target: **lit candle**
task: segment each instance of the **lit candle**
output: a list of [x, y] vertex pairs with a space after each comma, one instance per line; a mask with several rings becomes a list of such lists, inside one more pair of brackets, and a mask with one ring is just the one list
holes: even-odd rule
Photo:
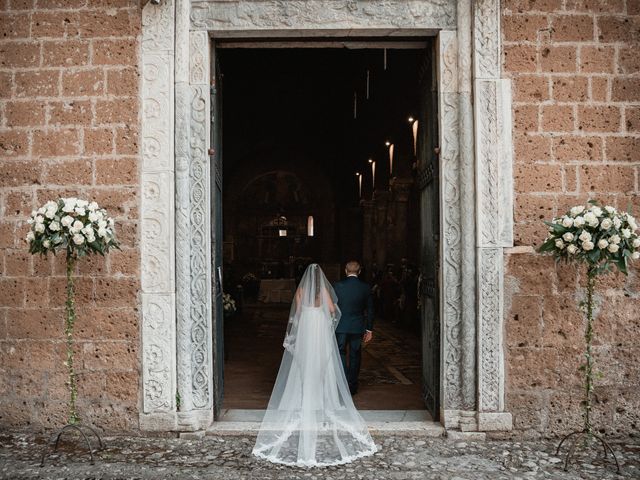
[[417, 153], [417, 142], [418, 124], [418, 120], [414, 120], [412, 124], [413, 142], [414, 157]]
[[369, 159], [369, 163], [371, 164], [372, 176], [372, 182], [373, 190], [375, 190], [375, 161], [374, 161], [371, 159]]
[[392, 177], [393, 167], [393, 158], [394, 148], [394, 144], [390, 144], [389, 147], [389, 173], [390, 177]]
[[359, 198], [363, 197], [362, 196], [362, 175], [358, 172], [356, 175], [358, 179], [359, 191]]

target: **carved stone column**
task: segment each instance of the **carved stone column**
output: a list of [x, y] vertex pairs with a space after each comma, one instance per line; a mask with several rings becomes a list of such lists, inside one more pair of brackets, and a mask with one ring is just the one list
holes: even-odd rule
[[407, 248], [408, 244], [407, 240], [408, 230], [408, 202], [413, 180], [396, 177], [392, 179], [391, 186], [392, 196], [393, 200], [394, 220], [390, 234], [390, 239], [393, 241], [388, 246], [390, 253], [392, 253], [392, 260], [396, 262], [403, 258], [407, 258]]
[[507, 430], [512, 428], [512, 416], [504, 411], [503, 302], [503, 248], [512, 246], [512, 221], [513, 197], [511, 141], [511, 89], [510, 80], [500, 79], [500, 9], [499, 0], [475, 0], [474, 7], [473, 42], [474, 46], [474, 89], [477, 220], [478, 229], [476, 240], [478, 256], [478, 426], [480, 430]]
[[159, 6], [147, 4], [142, 11], [143, 34], [142, 39], [142, 126], [141, 141], [142, 153], [141, 186], [142, 190], [141, 211], [142, 366], [142, 411], [140, 415], [140, 427], [144, 430], [171, 430], [175, 428], [176, 396], [175, 290], [174, 271], [174, 180], [173, 143], [174, 79], [173, 72], [174, 50], [173, 36], [174, 28], [174, 1], [166, 0]]

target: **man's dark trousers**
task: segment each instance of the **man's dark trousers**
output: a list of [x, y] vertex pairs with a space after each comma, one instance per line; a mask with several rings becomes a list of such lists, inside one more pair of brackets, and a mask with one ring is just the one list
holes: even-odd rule
[[[340, 352], [346, 377], [352, 394], [356, 393], [358, 388], [358, 378], [361, 361], [362, 339], [366, 330], [373, 331], [373, 300], [370, 287], [355, 276], [349, 276], [344, 280], [337, 282], [334, 286], [342, 316], [335, 330], [336, 338]], [[347, 363], [346, 347], [349, 346], [349, 358]]]

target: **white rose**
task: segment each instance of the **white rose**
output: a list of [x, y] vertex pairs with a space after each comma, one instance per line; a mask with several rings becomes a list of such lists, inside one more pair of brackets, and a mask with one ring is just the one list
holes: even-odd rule
[[603, 215], [603, 212], [601, 208], [596, 206], [592, 206], [590, 210], [597, 216], [595, 217], [599, 217]]
[[76, 245], [80, 245], [84, 243], [85, 240], [83, 235], [79, 234], [75, 234], [74, 236], [73, 234], [73, 241]]
[[587, 212], [584, 216], [585, 221], [589, 226], [594, 227], [598, 226], [599, 222], [596, 216], [593, 212]]
[[627, 219], [629, 225], [633, 232], [634, 231], [638, 229], [637, 223], [633, 217], [629, 217], [628, 220]]
[[87, 236], [87, 242], [89, 243], [93, 243], [96, 239], [93, 233], [92, 234]]
[[26, 239], [26, 241], [30, 243], [31, 242], [35, 239], [35, 236], [33, 231], [29, 231], [27, 234]]
[[583, 250], [588, 251], [592, 250], [594, 249], [594, 245], [593, 242], [589, 241], [586, 241], [582, 243], [582, 246]]
[[91, 211], [94, 211], [99, 208], [98, 204], [94, 201], [88, 205], [88, 209]]
[[615, 208], [607, 205], [604, 208], [608, 213], [613, 214], [615, 212]]
[[35, 231], [39, 233], [44, 233], [45, 229], [45, 228], [44, 224], [40, 223], [36, 223], [34, 227]]
[[622, 228], [621, 232], [624, 238], [630, 238], [631, 234], [631, 230], [627, 228], [623, 229]]
[[45, 213], [46, 209], [44, 206], [42, 207], [40, 207], [37, 211], [38, 214], [42, 214], [41, 215]]
[[109, 217], [107, 220], [109, 227], [114, 227], [114, 225], [115, 223], [113, 218]]
[[600, 227], [602, 230], [606, 230], [610, 229], [613, 224], [613, 223], [610, 218], [607, 218], [603, 219], [600, 225]]
[[42, 243], [45, 248], [49, 248], [50, 246], [50, 241], [48, 240], [44, 240], [43, 243]]
[[31, 217], [35, 218], [35, 216], [36, 216], [38, 212], [36, 210], [32, 210], [31, 215]]
[[44, 217], [40, 215], [37, 215], [35, 219], [35, 221], [38, 225], [39, 224], [44, 222]]
[[612, 235], [609, 240], [610, 243], [619, 244], [621, 241], [621, 239], [619, 235], [615, 234], [616, 235]]
[[632, 259], [635, 260], [639, 259], [640, 257], [640, 252], [634, 252], [631, 256]]
[[60, 229], [60, 225], [58, 222], [54, 221], [52, 221], [49, 225], [49, 230], [54, 231], [59, 231]]
[[566, 232], [562, 237], [566, 242], [570, 242], [574, 240], [574, 234], [570, 232]]
[[640, 240], [639, 238], [635, 238], [632, 243], [633, 247], [637, 248], [640, 247]]
[[578, 249], [577, 249], [576, 245], [572, 244], [570, 244], [567, 248], [568, 253], [573, 254], [575, 254], [576, 253]]
[[615, 253], [619, 250], [619, 246], [616, 244], [611, 243], [608, 247], [609, 252], [614, 253]]
[[98, 221], [101, 217], [101, 215], [99, 212], [91, 211], [90, 210], [88, 217], [89, 221], [94, 222]]
[[581, 241], [586, 242], [591, 241], [592, 237], [590, 233], [586, 231], [584, 231], [580, 234], [579, 238]]
[[565, 216], [562, 220], [562, 224], [563, 226], [568, 228], [572, 226], [574, 221], [573, 220], [571, 217]]
[[106, 228], [100, 227], [97, 233], [99, 237], [103, 238], [107, 235], [107, 231]]
[[107, 227], [107, 222], [104, 220], [99, 220], [98, 223], [98, 227], [103, 229]]
[[558, 239], [555, 242], [555, 244], [556, 248], [561, 249], [563, 249], [565, 245], [564, 244], [562, 240]]
[[83, 223], [81, 222], [82, 221], [76, 220], [70, 230], [75, 233], [80, 232], [84, 227]]
[[47, 218], [52, 219], [54, 218], [57, 211], [57, 209], [55, 208], [47, 208], [45, 215]]
[[72, 225], [74, 221], [73, 217], [67, 215], [62, 218], [61, 221], [62, 226], [67, 228], [71, 226]]
[[27, 221], [28, 224], [31, 225], [34, 223], [34, 219], [33, 218], [29, 218]]
[[63, 212], [70, 213], [74, 212], [74, 211], [76, 204], [76, 198], [71, 197], [73, 198], [67, 198], [63, 199], [64, 203], [63, 209], [62, 207]]
[[574, 219], [574, 226], [579, 228], [585, 225], [585, 222], [584, 217], [580, 216], [579, 216]]
[[86, 212], [84, 207], [77, 207], [73, 210], [75, 210], [75, 213], [81, 216], [84, 216]]
[[576, 207], [572, 207], [570, 210], [571, 215], [575, 217], [576, 216], [583, 212], [585, 208], [584, 206], [574, 206]]
[[602, 249], [607, 248], [607, 247], [609, 244], [609, 242], [605, 239], [600, 239], [597, 244], [600, 249]]
[[622, 223], [621, 219], [617, 216], [615, 218], [614, 216], [613, 223], [615, 228], [618, 229], [621, 227]]
[[76, 203], [77, 206], [83, 208], [88, 206], [89, 202], [85, 200], [78, 199]]

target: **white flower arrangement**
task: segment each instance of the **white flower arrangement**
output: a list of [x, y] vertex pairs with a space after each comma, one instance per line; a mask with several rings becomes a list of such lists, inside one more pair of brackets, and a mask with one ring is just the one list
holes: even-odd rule
[[234, 314], [237, 310], [235, 301], [230, 294], [226, 293], [223, 293], [223, 311], [226, 316], [230, 316]]
[[551, 222], [545, 222], [549, 227], [549, 234], [539, 250], [553, 254], [559, 260], [583, 262], [598, 268], [599, 273], [607, 271], [614, 265], [623, 273], [627, 274], [627, 263], [629, 259], [636, 260], [640, 257], [640, 239], [637, 232], [638, 226], [635, 219], [630, 213], [619, 212], [612, 206], [600, 206], [596, 201], [592, 201], [586, 206], [574, 206], [563, 216], [554, 218]]
[[56, 201], [49, 201], [37, 210], [33, 211], [27, 222], [32, 226], [26, 237], [30, 253], [38, 253], [45, 254], [61, 250], [65, 250], [71, 254], [79, 257], [95, 253], [103, 255], [108, 252], [110, 248], [119, 248], [114, 231], [115, 220], [108, 216], [106, 210], [100, 208], [97, 203], [71, 197], [72, 198], [61, 198]]

